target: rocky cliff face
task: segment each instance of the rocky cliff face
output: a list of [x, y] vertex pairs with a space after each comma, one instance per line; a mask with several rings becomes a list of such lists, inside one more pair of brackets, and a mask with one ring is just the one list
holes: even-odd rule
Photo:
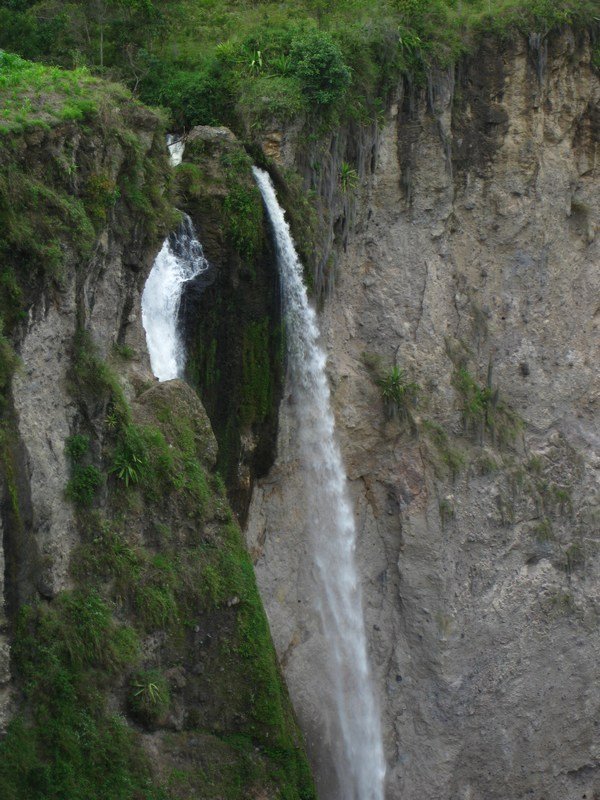
[[[381, 130], [372, 179], [357, 197], [356, 216], [346, 241], [339, 241], [335, 286], [321, 316], [338, 427], [355, 505], [367, 624], [385, 731], [389, 798], [488, 800], [525, 797], [565, 800], [595, 797], [600, 785], [598, 595], [600, 530], [598, 341], [599, 251], [598, 161], [600, 82], [592, 65], [589, 37], [568, 31], [547, 39], [523, 39], [510, 45], [486, 42], [474, 57], [446, 74], [432, 75], [426, 90], [404, 85]], [[277, 464], [255, 490], [247, 529], [260, 585], [279, 654], [316, 763], [319, 755], [319, 710], [311, 705], [311, 652], [319, 649], [319, 632], [309, 593], [311, 556], [303, 535], [304, 508], [298, 502], [292, 398], [283, 395]], [[395, 366], [405, 371], [396, 384], [418, 383], [418, 402], [413, 406], [409, 391], [384, 405], [380, 384]], [[276, 155], [289, 163], [297, 156], [291, 144]]]
[[[12, 334], [19, 361], [7, 398], [3, 401], [3, 450], [4, 478], [2, 511], [5, 569], [4, 594], [13, 617], [19, 606], [37, 596], [52, 598], [72, 584], [67, 570], [78, 533], [73, 507], [64, 496], [71, 472], [64, 444], [78, 426], [78, 408], [72, 380], [73, 360], [78, 332], [91, 330], [101, 358], [114, 357], [119, 347], [135, 348], [136, 361], [147, 380], [149, 367], [140, 315], [140, 294], [162, 233], [167, 206], [160, 196], [166, 174], [162, 136], [158, 118], [140, 107], [120, 103], [114, 96], [115, 110], [103, 109], [103, 121], [85, 135], [75, 122], [42, 129], [33, 127], [10, 139], [5, 136], [0, 157], [4, 190], [2, 206], [6, 249], [3, 266], [4, 290], [2, 299], [4, 331]], [[144, 193], [145, 208], [135, 208], [137, 193]]]
[[[32, 115], [18, 132], [0, 139], [0, 308], [4, 325], [0, 339], [0, 448], [3, 606], [0, 649], [0, 796], [8, 798], [169, 798], [314, 797], [314, 792], [302, 742], [280, 674], [250, 562], [215, 466], [218, 448], [206, 413], [193, 389], [181, 380], [157, 384], [150, 371], [140, 307], [141, 291], [164, 236], [177, 221], [168, 192], [170, 177], [162, 120], [119, 89], [88, 79], [73, 92], [86, 100], [84, 121], [48, 121]], [[52, 70], [53, 95], [64, 119], [70, 112], [60, 105], [66, 77]]]

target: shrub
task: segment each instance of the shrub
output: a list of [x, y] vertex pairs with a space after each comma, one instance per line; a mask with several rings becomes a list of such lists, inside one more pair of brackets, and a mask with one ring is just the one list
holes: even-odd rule
[[199, 65], [194, 71], [174, 70], [165, 75], [160, 76], [155, 87], [145, 90], [142, 94], [144, 101], [152, 103], [159, 103], [170, 108], [175, 122], [178, 126], [211, 125], [222, 124], [228, 116], [228, 108], [231, 104], [226, 84], [222, 79], [222, 71], [219, 67], [219, 63], [216, 59], [213, 63]]
[[74, 382], [72, 388], [72, 392], [79, 401], [95, 406], [99, 401], [108, 404], [107, 414], [114, 423], [113, 428], [115, 432], [123, 429], [130, 422], [130, 411], [118, 378], [111, 368], [100, 358], [95, 345], [89, 332], [81, 328], [75, 334], [74, 349], [73, 372]]
[[411, 421], [411, 411], [416, 405], [420, 388], [417, 383], [409, 381], [404, 370], [394, 366], [390, 371], [378, 380], [387, 415], [391, 418], [398, 416], [405, 421]]
[[165, 715], [169, 707], [170, 695], [168, 683], [164, 675], [157, 669], [137, 671], [131, 678], [129, 691], [128, 704], [133, 717], [144, 725], [151, 726], [160, 721]]
[[146, 445], [140, 430], [137, 426], [130, 424], [124, 428], [113, 457], [113, 461], [110, 471], [128, 487], [133, 484], [138, 483], [148, 468], [148, 458]]
[[95, 223], [100, 224], [106, 222], [108, 213], [114, 206], [120, 195], [119, 189], [108, 174], [94, 174], [89, 177], [85, 190], [84, 200], [85, 206], [89, 216]]
[[148, 765], [124, 721], [109, 711], [101, 694], [109, 676], [115, 676], [135, 662], [138, 656], [138, 640], [132, 629], [114, 623], [110, 607], [94, 592], [74, 592], [61, 594], [51, 605], [24, 606], [17, 617], [13, 648], [14, 666], [22, 682], [25, 704], [22, 714], [12, 721], [0, 745], [0, 797], [15, 800], [47, 800], [60, 797], [81, 800], [100, 797], [112, 800], [132, 800], [140, 797], [157, 800], [160, 794], [151, 787]]
[[340, 168], [340, 180], [343, 192], [346, 192], [357, 188], [359, 180], [358, 172], [350, 166], [347, 162], [343, 161]]
[[345, 63], [340, 48], [333, 40], [329, 34], [316, 30], [305, 34], [293, 40], [289, 57], [294, 65], [294, 70], [301, 83], [303, 91], [311, 101], [321, 106], [330, 106], [343, 98], [347, 91], [351, 81], [351, 70]]
[[231, 186], [224, 202], [224, 211], [226, 216], [228, 232], [239, 255], [247, 260], [251, 260], [259, 248], [262, 238], [261, 226], [262, 218], [262, 207], [259, 203], [259, 197], [254, 187], [247, 187], [239, 184]]
[[451, 496], [444, 498], [439, 502], [439, 512], [442, 529], [444, 529], [449, 522], [455, 517], [455, 507], [453, 498]]
[[79, 434], [77, 434], [70, 437], [66, 440], [65, 450], [72, 463], [78, 463], [87, 452], [89, 447], [89, 437]]
[[422, 424], [424, 430], [437, 448], [441, 460], [443, 464], [448, 470], [452, 479], [455, 480], [465, 463], [465, 456], [463, 452], [455, 448], [451, 445], [449, 437], [446, 431], [438, 423], [425, 419]]
[[171, 587], [160, 585], [156, 583], [148, 583], [135, 588], [135, 607], [139, 618], [147, 631], [168, 629], [178, 620], [178, 607]]
[[77, 505], [88, 506], [92, 503], [96, 493], [103, 481], [102, 472], [95, 466], [90, 464], [86, 465], [81, 463], [89, 449], [89, 439], [86, 435], [76, 434], [66, 439], [65, 450], [71, 463], [71, 476], [66, 488], [66, 496]]
[[89, 506], [93, 501], [97, 491], [103, 483], [103, 477], [98, 468], [93, 465], [84, 466], [77, 464], [72, 467], [72, 475], [67, 485], [66, 493], [68, 498], [77, 505], [85, 506]]

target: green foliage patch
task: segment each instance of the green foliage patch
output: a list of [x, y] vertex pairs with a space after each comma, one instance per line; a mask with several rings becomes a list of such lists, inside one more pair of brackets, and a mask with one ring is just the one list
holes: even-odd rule
[[[258, 3], [177, 1], [164, 4], [151, 0], [123, 2], [116, 0], [84, 0], [80, 3], [52, 4], [39, 0], [24, 4], [0, 0], [0, 46], [30, 58], [77, 68], [84, 64], [93, 71], [125, 82], [147, 102], [168, 107], [179, 126], [228, 124], [239, 130], [266, 124], [270, 118], [284, 119], [304, 113], [330, 123], [339, 116], [374, 118], [394, 83], [403, 72], [423, 81], [433, 65], [445, 66], [471, 49], [483, 32], [506, 39], [518, 32], [536, 31], [542, 36], [566, 24], [580, 26], [592, 24], [599, 14], [594, 0], [440, 0], [340, 0], [336, 3], [301, 0], [295, 3], [264, 0]], [[83, 70], [69, 102], [54, 103], [51, 89], [58, 78], [47, 72], [20, 76], [12, 64], [10, 82], [27, 80], [32, 86], [31, 105], [43, 96], [49, 118], [79, 119], [89, 113], [92, 100], [81, 90], [81, 82], [94, 80]], [[16, 127], [29, 117], [28, 107], [8, 106], [6, 123]]]
[[405, 371], [394, 365], [390, 370], [377, 379], [388, 418], [399, 417], [402, 421], [411, 422], [411, 412], [416, 406], [420, 388], [417, 383], [409, 380]]
[[[96, 110], [98, 94], [102, 91], [102, 84], [84, 68], [68, 72], [55, 67], [50, 67], [24, 60], [17, 55], [0, 50], [0, 134], [14, 133], [33, 127], [49, 127], [49, 123], [59, 121], [82, 121]], [[0, 25], [6, 13], [0, 8]], [[3, 37], [0, 33], [0, 48]]]
[[443, 470], [450, 474], [451, 480], [455, 480], [466, 463], [466, 458], [464, 453], [452, 445], [449, 435], [440, 424], [425, 418], [422, 422], [422, 428], [428, 438], [434, 445], [437, 451]]
[[266, 317], [259, 321], [250, 323], [245, 329], [242, 345], [242, 364], [243, 382], [241, 392], [239, 418], [242, 426], [247, 426], [264, 421], [271, 406], [272, 379], [270, 357], [270, 342], [269, 319]]
[[223, 155], [222, 162], [225, 169], [225, 179], [228, 192], [224, 202], [223, 210], [227, 227], [227, 232], [240, 256], [249, 262], [258, 255], [263, 239], [263, 208], [260, 193], [253, 180], [250, 171], [252, 163], [248, 155], [240, 149]]
[[153, 800], [161, 800], [165, 795], [153, 787], [146, 763], [132, 733], [121, 719], [108, 709], [103, 692], [105, 683], [137, 660], [139, 652], [138, 640], [132, 629], [115, 621], [110, 606], [94, 591], [77, 591], [63, 594], [50, 605], [25, 606], [21, 610], [16, 628], [13, 649], [14, 662], [31, 714], [19, 716], [11, 722], [6, 736], [0, 744], [0, 797], [33, 800], [88, 800], [95, 797], [105, 800], [132, 800], [141, 796]]
[[522, 420], [506, 403], [501, 397], [498, 389], [493, 387], [489, 378], [487, 385], [482, 385], [476, 381], [465, 366], [458, 366], [453, 376], [453, 385], [460, 397], [462, 417], [465, 431], [474, 435], [481, 445], [483, 444], [485, 433], [489, 433], [492, 443], [502, 447], [513, 443], [523, 426]]
[[169, 707], [170, 693], [168, 682], [162, 672], [157, 669], [137, 671], [131, 676], [128, 701], [133, 716], [144, 725], [151, 726], [160, 721], [164, 716]]

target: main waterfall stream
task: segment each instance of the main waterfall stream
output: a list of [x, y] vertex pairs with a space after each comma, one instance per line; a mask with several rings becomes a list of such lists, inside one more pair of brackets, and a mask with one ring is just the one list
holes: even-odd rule
[[340, 450], [335, 438], [334, 421], [326, 372], [326, 356], [319, 344], [319, 333], [315, 312], [308, 302], [302, 269], [288, 225], [269, 176], [265, 171], [254, 167], [254, 175], [263, 198], [273, 230], [282, 289], [288, 353], [290, 383], [298, 425], [298, 446], [307, 500], [306, 521], [316, 571], [318, 595], [315, 599], [324, 635], [328, 676], [323, 682], [323, 696], [318, 698], [331, 742], [332, 757], [337, 775], [335, 796], [326, 800], [383, 800], [385, 770], [380, 719], [370, 674], [360, 585], [355, 560], [356, 530]]
[[[142, 296], [142, 322], [145, 329], [152, 370], [155, 376], [161, 381], [182, 377], [185, 365], [185, 353], [178, 322], [183, 285], [209, 267], [189, 216], [185, 214], [177, 231], [170, 234], [165, 240], [146, 282]], [[172, 164], [175, 166], [181, 162], [184, 146], [183, 141], [170, 135], [167, 140]]]

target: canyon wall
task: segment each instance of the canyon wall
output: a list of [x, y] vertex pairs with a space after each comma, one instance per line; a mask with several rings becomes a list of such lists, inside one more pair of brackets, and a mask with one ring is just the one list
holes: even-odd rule
[[[598, 345], [600, 269], [598, 170], [600, 130], [600, 85], [588, 35], [566, 31], [548, 38], [532, 37], [507, 44], [489, 40], [455, 69], [431, 75], [427, 87], [402, 86], [377, 136], [370, 137], [360, 160], [329, 145], [331, 208], [342, 207], [334, 240], [335, 264], [320, 320], [340, 438], [355, 506], [368, 635], [384, 726], [388, 766], [387, 797], [405, 800], [501, 800], [524, 797], [564, 800], [596, 797], [600, 791], [599, 664], [600, 495]], [[311, 598], [311, 558], [303, 527], [311, 502], [303, 498], [294, 443], [293, 398], [286, 391], [281, 405], [277, 462], [255, 488], [246, 534], [279, 656], [313, 756], [322, 777], [320, 711], [311, 700], [321, 636]], [[307, 188], [322, 189], [305, 165], [292, 131], [266, 137], [274, 159], [303, 171]], [[334, 187], [340, 158], [347, 158], [363, 180], [357, 189]], [[399, 367], [398, 388], [419, 384], [416, 404], [410, 390], [385, 403], [380, 386]], [[348, 225], [343, 206], [355, 209]]]
[[[315, 794], [302, 740], [278, 666], [249, 558], [221, 476], [216, 473], [217, 445], [206, 411], [192, 388], [181, 380], [158, 383], [152, 375], [141, 318], [141, 292], [164, 237], [180, 222], [173, 200], [163, 118], [136, 102], [123, 88], [52, 68], [45, 77], [50, 87], [32, 110], [27, 103], [16, 128], [0, 136], [0, 488], [1, 572], [0, 663], [0, 794], [1, 798], [86, 797], [159, 799], [288, 797], [309, 800]], [[70, 103], [84, 100], [83, 110], [74, 115]], [[19, 59], [14, 70], [31, 68]], [[256, 238], [266, 239], [260, 223]]]

